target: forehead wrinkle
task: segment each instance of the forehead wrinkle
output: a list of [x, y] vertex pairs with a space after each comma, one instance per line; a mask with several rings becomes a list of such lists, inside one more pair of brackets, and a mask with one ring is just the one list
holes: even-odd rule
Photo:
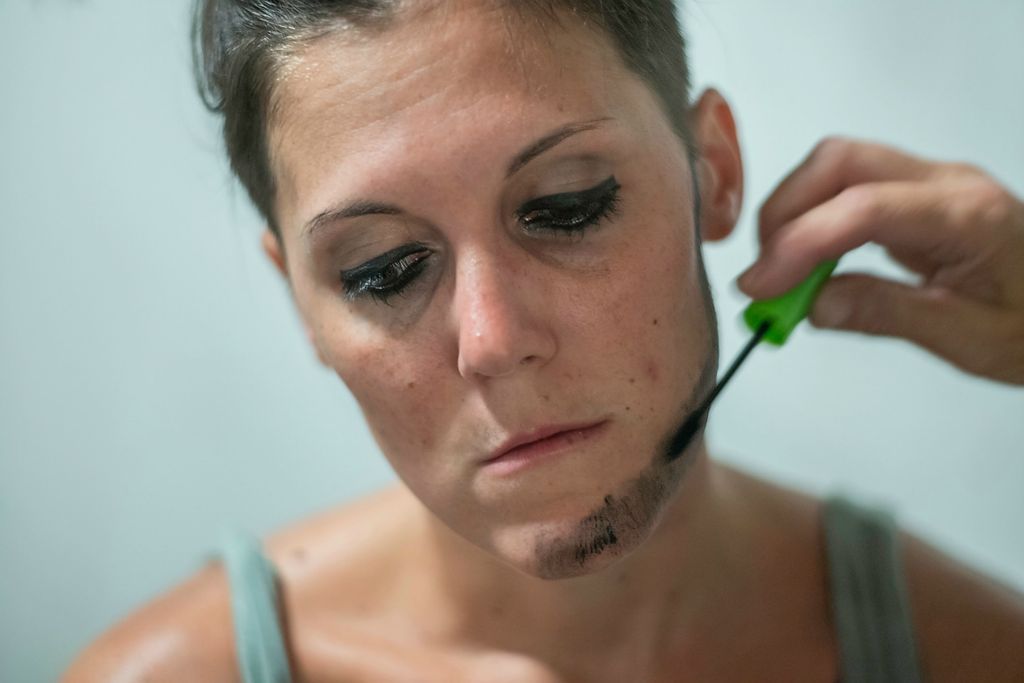
[[[294, 53], [288, 78], [279, 85], [274, 123], [270, 127], [271, 158], [282, 188], [295, 189], [296, 181], [284, 154], [285, 139], [314, 137], [327, 145], [340, 136], [357, 142], [368, 130], [388, 124], [389, 120], [448, 95], [451, 90], [461, 91], [445, 116], [456, 114], [479, 103], [482, 93], [492, 91], [495, 79], [528, 93], [530, 84], [520, 77], [517, 85], [508, 78], [508, 64], [522, 59], [521, 50], [510, 47], [507, 27], [494, 32], [500, 41], [466, 41], [464, 27], [467, 23], [500, 26], [479, 13], [449, 12], [418, 11], [419, 22], [427, 15], [431, 22], [428, 27], [409, 19], [367, 39], [349, 38], [352, 33], [327, 33]], [[357, 117], [355, 113], [363, 103], [369, 103], [370, 114]], [[427, 32], [431, 40], [410, 40], [406, 33], [412, 31], [418, 37]], [[369, 68], [345, 69], [345, 63], [370, 64]], [[449, 7], [449, 3], [438, 3], [433, 9]], [[426, 126], [444, 123], [427, 119]], [[461, 75], [458, 80], [446, 77], [453, 73]], [[348, 126], [335, 125], [348, 118]], [[483, 13], [498, 16], [498, 10]], [[434, 72], [442, 76], [430, 81]]]
[[[337, 98], [343, 103], [378, 102], [389, 94], [410, 91], [409, 102], [388, 108], [388, 113], [398, 113], [431, 96], [440, 89], [428, 93], [405, 87], [427, 73], [444, 67], [443, 87], [454, 84], [449, 75], [460, 73], [459, 85], [463, 86], [481, 73], [500, 71], [521, 52], [523, 45], [512, 46], [509, 30], [494, 33], [502, 38], [497, 44], [493, 41], [467, 41], [463, 25], [482, 23], [470, 12], [454, 12], [449, 6], [458, 3], [435, 3], [385, 30], [366, 37], [363, 33], [329, 31], [297, 51], [291, 62], [306, 62], [306, 68], [294, 67], [289, 70], [293, 77], [285, 79], [294, 83], [311, 82], [314, 76], [323, 73], [322, 64], [316, 58], [316, 52], [329, 65], [340, 65], [353, 55], [360, 69], [333, 69], [332, 83], [319, 83], [313, 93], [303, 93], [300, 102], [319, 94], [331, 97], [331, 89], [352, 88], [348, 98]], [[288, 97], [297, 88], [284, 86], [280, 100], [297, 99]], [[492, 48], [481, 55], [480, 45]], [[495, 28], [500, 22], [484, 20]], [[279, 105], [278, 112], [287, 115], [285, 108]], [[438, 8], [448, 8], [448, 12], [436, 12]], [[307, 78], [295, 78], [304, 71]], [[424, 26], [425, 16], [432, 22]], [[482, 14], [497, 14], [496, 9]], [[387, 59], [380, 59], [381, 54], [387, 54]], [[422, 41], [424, 34], [430, 37]]]
[[[498, 133], [519, 127], [518, 122], [531, 120], [523, 111], [539, 107], [553, 126], [577, 116], [582, 120], [610, 114], [612, 83], [630, 75], [615, 50], [592, 26], [568, 19], [558, 26], [558, 41], [546, 27], [509, 19], [507, 12], [436, 12], [431, 20], [443, 19], [440, 26], [401, 22], [365, 41], [344, 36], [324, 36], [303, 53], [305, 77], [282, 84], [282, 99], [289, 100], [278, 125], [271, 132], [275, 174], [278, 178], [278, 207], [291, 200], [290, 211], [279, 212], [283, 224], [304, 218], [288, 214], [319, 208], [303, 206], [343, 173], [344, 158], [359, 154], [387, 160], [388, 150], [410, 151], [428, 137], [422, 134], [439, 126], [455, 131], [462, 121], [480, 122]], [[473, 142], [449, 135], [451, 152]], [[587, 64], [584, 79], [574, 77], [576, 67]], [[411, 113], [421, 107], [428, 108], [416, 121]], [[383, 138], [371, 131], [391, 126]], [[535, 72], [538, 62], [550, 71]], [[592, 82], [593, 74], [603, 74], [599, 82]]]

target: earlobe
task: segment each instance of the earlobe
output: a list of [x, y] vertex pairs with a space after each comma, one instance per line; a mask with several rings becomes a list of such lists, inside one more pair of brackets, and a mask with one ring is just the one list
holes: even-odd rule
[[304, 326], [307, 337], [310, 344], [315, 351], [319, 362], [326, 367], [331, 367], [330, 363], [328, 362], [317, 341], [316, 336], [311, 327], [305, 324]]
[[[288, 278], [287, 264], [280, 239], [273, 231], [268, 228], [263, 233], [261, 237], [261, 245], [265, 254], [281, 275], [287, 280]], [[303, 320], [303, 326], [308, 340], [317, 355], [319, 362], [324, 365], [330, 367], [328, 362], [318, 343], [314, 330]]]
[[690, 123], [698, 149], [697, 168], [693, 171], [699, 174], [701, 198], [701, 236], [704, 241], [719, 241], [729, 236], [738, 221], [743, 199], [743, 167], [736, 126], [731, 109], [725, 99], [713, 88], [703, 93], [691, 111]]
[[264, 252], [268, 258], [283, 277], [288, 278], [287, 268], [283, 250], [278, 236], [271, 230], [267, 227], [264, 231], [261, 237], [261, 244]]

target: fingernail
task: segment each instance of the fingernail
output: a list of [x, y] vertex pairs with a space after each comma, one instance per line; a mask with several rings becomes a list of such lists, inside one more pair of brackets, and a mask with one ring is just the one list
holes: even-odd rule
[[826, 288], [819, 295], [813, 308], [811, 318], [813, 323], [821, 327], [837, 328], [845, 324], [849, 319], [851, 312], [851, 307], [848, 298], [834, 291]]

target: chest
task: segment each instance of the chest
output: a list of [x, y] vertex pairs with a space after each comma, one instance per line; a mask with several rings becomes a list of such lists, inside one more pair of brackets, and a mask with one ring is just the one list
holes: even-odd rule
[[297, 650], [296, 657], [302, 677], [294, 679], [306, 683], [504, 683], [659, 683], [807, 681], [817, 683], [833, 683], [838, 680], [838, 653], [831, 638], [824, 634], [809, 640], [796, 634], [766, 633], [760, 639], [738, 641], [729, 649], [684, 646], [654, 669], [628, 657], [610, 658], [604, 651], [578, 652], [557, 662], [547, 662], [519, 653], [496, 650], [482, 650], [454, 645], [447, 647], [419, 645], [390, 638], [385, 634], [368, 631], [356, 633], [349, 628], [342, 638], [338, 633], [307, 636]]

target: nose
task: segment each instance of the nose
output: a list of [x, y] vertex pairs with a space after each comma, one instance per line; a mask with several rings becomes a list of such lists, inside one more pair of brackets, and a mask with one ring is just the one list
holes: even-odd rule
[[555, 353], [558, 344], [549, 324], [553, 313], [545, 302], [543, 283], [527, 271], [495, 258], [471, 258], [458, 272], [455, 297], [455, 312], [458, 328], [458, 371], [466, 379], [483, 377], [492, 378], [510, 375], [522, 368], [546, 363]]

